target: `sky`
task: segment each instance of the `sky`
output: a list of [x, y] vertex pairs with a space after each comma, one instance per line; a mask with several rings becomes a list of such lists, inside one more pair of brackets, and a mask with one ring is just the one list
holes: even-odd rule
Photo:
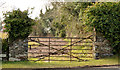
[[[58, 1], [63, 2], [64, 0], [0, 0], [0, 19], [3, 20], [3, 17], [2, 12], [11, 11], [14, 9], [20, 8], [20, 10], [23, 10], [21, 11], [26, 10], [29, 8], [29, 9], [34, 7], [33, 13], [28, 17], [30, 17], [34, 19], [35, 17], [39, 17], [40, 11], [42, 9], [43, 9], [43, 13], [45, 13], [45, 6], [49, 6], [48, 5], [52, 8], [51, 3], [50, 5], [50, 1], [56, 1], [60, 2]], [[66, 2], [76, 1], [78, 0], [65, 0]], [[98, 1], [102, 1], [104, 0], [100, 0]], [[110, 0], [108, 1], [112, 1], [114, 0]], [[1, 4], [6, 3], [3, 5]], [[83, 0], [79, 0], [81, 1]], [[105, 0], [107, 1], [109, 0]], [[30, 9], [29, 11], [31, 11]]]
[[[50, 5], [50, 1], [47, 0], [0, 0], [0, 5], [1, 7], [0, 7], [0, 18], [3, 20], [3, 15], [2, 15], [2, 12], [6, 12], [6, 11], [12, 11], [13, 9], [18, 9], [19, 8], [22, 11], [29, 9], [29, 11], [31, 11], [30, 8], [34, 8], [33, 13], [29, 16], [34, 19], [35, 17], [39, 17], [40, 11], [42, 9], [44, 14], [45, 13], [45, 6], [50, 6], [50, 7], [53, 7]], [[3, 3], [5, 3], [4, 5]], [[2, 4], [3, 4], [3, 5]]]

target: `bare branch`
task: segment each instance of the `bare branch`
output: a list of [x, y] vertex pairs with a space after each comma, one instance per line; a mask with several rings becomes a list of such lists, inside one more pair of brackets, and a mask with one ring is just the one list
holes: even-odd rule
[[0, 7], [1, 7], [7, 2], [5, 2], [1, 4]]

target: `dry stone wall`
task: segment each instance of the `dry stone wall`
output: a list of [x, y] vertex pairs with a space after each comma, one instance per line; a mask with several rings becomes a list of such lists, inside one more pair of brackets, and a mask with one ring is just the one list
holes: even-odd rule
[[14, 42], [13, 41], [13, 45], [9, 47], [9, 58], [10, 56], [9, 61], [23, 61], [28, 59], [28, 40], [26, 39], [24, 40], [18, 40]]
[[[21, 61], [28, 60], [28, 39], [23, 39], [25, 40], [18, 40], [14, 42], [13, 41], [13, 45], [9, 47], [9, 58], [10, 56], [9, 61]], [[95, 49], [95, 57], [96, 55], [99, 59], [100, 58], [113, 55], [112, 53], [112, 49], [108, 40], [105, 39], [102, 34], [98, 33], [96, 33]]]
[[112, 49], [110, 45], [110, 43], [106, 38], [105, 39], [101, 33], [96, 33], [96, 37], [95, 48], [96, 55], [100, 58], [113, 55], [112, 53]]

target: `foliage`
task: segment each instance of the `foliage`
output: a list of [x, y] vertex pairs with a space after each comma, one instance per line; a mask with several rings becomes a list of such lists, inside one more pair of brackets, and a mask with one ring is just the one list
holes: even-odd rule
[[3, 30], [9, 34], [9, 37], [8, 37], [10, 41], [13, 41], [17, 39], [23, 39], [27, 37], [28, 37], [28, 36], [31, 32], [32, 31], [32, 27], [35, 23], [34, 20], [28, 17], [29, 13], [28, 15], [28, 10], [26, 10], [22, 12], [21, 10], [17, 9], [18, 10], [14, 10], [11, 12], [7, 12], [5, 15], [4, 13], [5, 17], [4, 22], [6, 23], [5, 28], [7, 29]]
[[111, 3], [97, 3], [94, 5], [90, 7], [86, 10], [86, 15], [87, 19], [86, 24], [87, 24], [96, 28], [96, 31], [102, 33], [106, 39], [108, 39], [111, 43], [111, 47], [112, 45], [116, 52], [120, 49], [119, 45], [120, 47], [120, 34], [119, 36], [120, 32], [120, 19], [119, 21], [120, 17], [120, 13], [119, 15], [120, 9], [120, 2], [113, 3], [109, 2]]
[[46, 36], [47, 34], [47, 30], [46, 32], [44, 26], [41, 21], [40, 19], [39, 21], [38, 17], [35, 21], [36, 23], [36, 25], [34, 25], [33, 30], [31, 34], [33, 36]]
[[8, 45], [8, 41], [7, 43], [8, 39], [2, 39], [2, 53], [6, 53]]
[[[47, 9], [47, 6], [46, 9], [47, 10], [46, 13], [43, 14], [42, 10], [40, 10], [40, 16], [39, 14], [40, 18], [37, 18], [36, 21], [37, 24], [36, 24], [34, 29], [33, 30], [32, 35], [37, 36], [45, 36], [49, 35], [49, 34], [54, 36], [55, 32], [53, 31], [55, 31], [52, 27], [51, 25], [52, 21], [53, 18], [55, 18], [51, 15], [53, 11], [52, 9]], [[35, 34], [35, 32], [36, 32], [36, 33]]]
[[46, 7], [46, 11], [43, 15], [42, 9], [40, 12], [40, 19], [37, 19], [37, 21], [40, 21], [36, 23], [38, 24], [34, 26], [37, 26], [35, 27], [33, 32], [35, 36], [35, 31], [36, 33], [36, 35], [39, 36], [46, 36], [50, 34], [50, 35], [55, 36], [65, 37], [66, 36], [70, 37], [71, 36], [82, 36], [82, 34], [85, 34], [88, 29], [87, 28], [81, 19], [82, 18], [82, 14], [80, 13], [84, 13], [85, 8], [90, 5], [92, 5], [92, 3], [91, 2], [83, 3], [76, 2], [74, 3], [66, 3], [68, 2], [63, 3], [57, 2], [53, 2], [55, 3], [52, 3], [53, 8], [51, 9], [48, 7]]
[[[63, 30], [66, 35], [64, 35], [69, 37], [74, 36], [79, 36], [80, 37], [81, 35], [81, 38], [83, 34], [86, 34], [87, 28], [86, 30], [87, 25], [86, 27], [85, 24], [81, 21], [83, 20], [79, 19], [79, 17], [82, 18], [82, 17], [81, 13], [85, 13], [83, 12], [86, 7], [90, 5], [92, 5], [92, 3], [90, 2], [86, 3], [82, 3], [77, 2], [73, 3], [63, 3], [60, 7], [59, 5], [58, 12], [61, 14], [57, 15], [55, 16], [57, 16], [55, 21], [54, 19], [54, 21], [58, 24], [56, 25], [61, 26], [62, 24], [62, 29], [58, 28], [60, 27], [55, 27], [56, 29], [57, 31], [58, 29], [57, 33], [58, 35], [63, 33], [61, 33]], [[53, 24], [54, 26], [54, 23]]]
[[63, 8], [61, 9], [63, 13], [62, 15], [66, 16], [65, 17], [64, 21], [66, 25], [66, 28], [67, 36], [72, 36], [83, 37], [88, 34], [86, 34], [88, 31], [87, 32], [88, 28], [85, 24], [84, 25], [82, 18], [83, 20], [83, 16], [82, 16], [84, 12], [84, 11], [87, 7], [88, 6], [92, 5], [92, 3], [91, 2], [87, 2], [81, 3], [83, 2], [79, 3], [81, 2], [77, 2], [73, 3], [67, 3], [61, 7]]

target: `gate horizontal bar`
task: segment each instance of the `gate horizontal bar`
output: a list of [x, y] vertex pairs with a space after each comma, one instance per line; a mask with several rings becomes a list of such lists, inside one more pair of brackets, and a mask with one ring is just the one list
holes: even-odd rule
[[52, 55], [49, 57], [71, 57], [69, 56], [52, 56]]
[[[80, 58], [94, 58], [91, 56], [77, 56]], [[42, 56], [30, 56], [27, 58], [40, 58], [41, 57], [42, 59]], [[71, 56], [50, 56], [51, 57], [60, 57], [58, 58], [62, 57], [69, 58]], [[49, 56], [48, 56], [48, 57], [49, 57]]]
[[[92, 58], [94, 57], [88, 56], [77, 56], [80, 58]], [[71, 56], [49, 56], [52, 57], [68, 57], [69, 58]]]
[[[37, 44], [34, 44], [34, 45], [28, 45], [28, 46], [46, 46], [46, 45], [37, 45]], [[72, 46], [90, 46], [91, 47], [92, 45], [72, 45]], [[50, 45], [50, 46], [68, 46], [68, 45]], [[69, 46], [70, 46], [70, 45]]]
[[[36, 54], [43, 54], [45, 53], [50, 54], [48, 53], [53, 54], [55, 53], [53, 52], [29, 52], [27, 53]], [[78, 53], [70, 52], [73, 54], [94, 54], [92, 53]], [[59, 54], [63, 54], [63, 53], [57, 53]], [[64, 53], [64, 55], [65, 54], [67, 53]]]
[[94, 58], [91, 56], [78, 56], [81, 58]]
[[[52, 60], [50, 59], [50, 61], [76, 61], [78, 60]], [[49, 60], [40, 60], [43, 61], [49, 61]]]
[[38, 47], [40, 48], [33, 47], [29, 48], [31, 47], [27, 48], [31, 50], [32, 50], [36, 49], [35, 50], [39, 49], [39, 50], [43, 49], [41, 50], [45, 49], [43, 50], [49, 50], [49, 48], [47, 47]]
[[[49, 41], [52, 42], [72, 42], [70, 41]], [[84, 42], [79, 42], [82, 43], [94, 43], [92, 42], [86, 42], [82, 41]], [[48, 41], [37, 41], [40, 42], [50, 42]], [[71, 41], [74, 42], [78, 42], [76, 41]], [[27, 42], [31, 42], [33, 41], [29, 41]]]
[[75, 53], [71, 52], [74, 54], [94, 54], [92, 53]]
[[55, 38], [60, 39], [58, 38], [69, 39], [90, 39], [92, 38], [87, 38], [75, 37], [27, 37], [30, 38]]
[[[36, 46], [45, 47], [49, 47], [45, 45], [27, 45], [29, 46]], [[33, 47], [31, 47], [31, 48], [32, 48]]]
[[48, 52], [29, 52], [27, 53], [35, 54], [39, 54], [46, 53], [50, 53]]
[[[76, 60], [50, 60], [51, 61], [78, 61]], [[49, 60], [41, 60], [39, 61], [48, 61], [49, 63]], [[35, 60], [28, 60], [31, 61], [37, 61]]]
[[[93, 50], [91, 49], [66, 49], [66, 48], [63, 50]], [[39, 47], [41, 48], [39, 48], [41, 51], [41, 49], [48, 50], [50, 49], [48, 48]], [[38, 49], [38, 48], [33, 47], [30, 49]], [[57, 49], [53, 49], [51, 47], [50, 50], [55, 50]], [[59, 50], [59, 49], [58, 48], [58, 50]]]
[[[50, 57], [68, 57], [69, 58], [70, 56], [53, 56], [52, 55]], [[29, 56], [30, 58], [35, 58], [38, 57], [38, 58], [43, 56], [39, 56], [39, 57], [38, 56]], [[48, 56], [49, 57], [49, 56]]]

